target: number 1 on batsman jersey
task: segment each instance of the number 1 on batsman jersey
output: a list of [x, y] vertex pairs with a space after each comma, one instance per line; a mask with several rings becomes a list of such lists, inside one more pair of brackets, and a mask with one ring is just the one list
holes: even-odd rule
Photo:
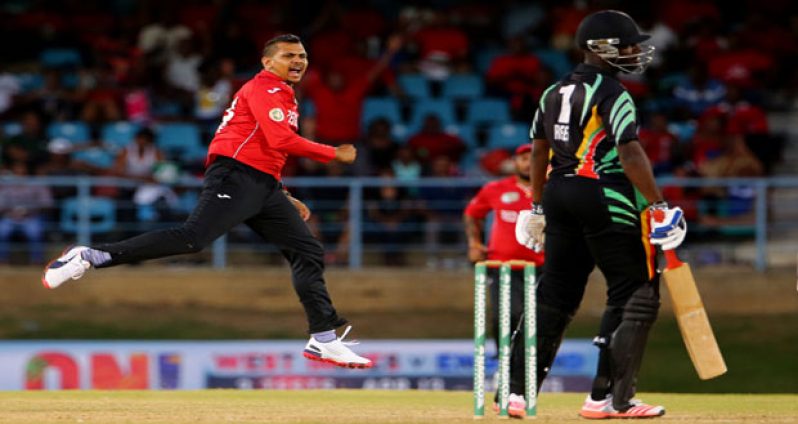
[[534, 139], [545, 139], [549, 141], [553, 154], [551, 159], [552, 175], [573, 175], [602, 180], [626, 180], [615, 146], [637, 139], [637, 111], [631, 96], [614, 75], [597, 67], [583, 63], [577, 66], [574, 71], [558, 82], [549, 87], [542, 95], [533, 121], [530, 137]]

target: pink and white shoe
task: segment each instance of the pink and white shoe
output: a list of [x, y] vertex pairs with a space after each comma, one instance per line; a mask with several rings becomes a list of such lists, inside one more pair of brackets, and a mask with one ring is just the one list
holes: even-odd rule
[[[523, 395], [514, 394], [510, 393], [508, 400], [508, 416], [512, 418], [521, 418], [521, 419], [526, 417], [526, 403]], [[493, 402], [493, 410], [496, 414], [500, 414], [500, 406], [497, 402]]]
[[310, 360], [325, 362], [341, 367], [348, 368], [369, 368], [373, 367], [373, 362], [366, 358], [359, 356], [349, 349], [348, 345], [355, 345], [359, 343], [356, 341], [345, 342], [344, 339], [351, 329], [351, 326], [348, 326], [341, 337], [333, 341], [325, 343], [318, 342], [312, 336], [306, 345], [302, 356]]
[[598, 401], [592, 400], [591, 396], [588, 395], [579, 414], [581, 417], [589, 419], [610, 419], [615, 418], [630, 419], [653, 418], [661, 416], [665, 414], [665, 409], [661, 406], [654, 406], [648, 405], [637, 399], [630, 400], [631, 407], [625, 411], [616, 411], [612, 405], [612, 396], [608, 395], [605, 399]]
[[518, 418], [522, 419], [526, 417], [526, 403], [524, 398], [522, 395], [514, 394], [510, 394], [508, 400], [508, 413], [509, 417], [514, 418]]

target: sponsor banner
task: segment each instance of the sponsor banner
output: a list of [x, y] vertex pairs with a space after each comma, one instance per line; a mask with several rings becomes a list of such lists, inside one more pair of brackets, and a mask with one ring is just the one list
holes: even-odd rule
[[[356, 388], [453, 390], [468, 390], [472, 389], [473, 342], [469, 340], [442, 340], [424, 341], [390, 340], [371, 341], [356, 347], [357, 351], [375, 361], [376, 367], [366, 370], [354, 370], [335, 367], [325, 363], [309, 361], [301, 356], [306, 340], [291, 341], [259, 341], [187, 342], [135, 341], [113, 342], [67, 341], [14, 341], [0, 342], [0, 390], [85, 389], [194, 389], [211, 388], [278, 389]], [[597, 358], [597, 351], [588, 340], [565, 340], [543, 390], [566, 391], [583, 391], [589, 389]], [[491, 380], [497, 368], [494, 344], [488, 343], [486, 377]]]

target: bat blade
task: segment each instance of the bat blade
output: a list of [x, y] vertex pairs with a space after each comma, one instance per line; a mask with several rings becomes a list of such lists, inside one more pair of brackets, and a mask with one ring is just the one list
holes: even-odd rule
[[727, 372], [727, 368], [713, 332], [689, 265], [685, 262], [672, 267], [669, 262], [668, 268], [662, 272], [671, 297], [674, 311], [686, 347], [700, 379], [705, 380], [717, 377]]

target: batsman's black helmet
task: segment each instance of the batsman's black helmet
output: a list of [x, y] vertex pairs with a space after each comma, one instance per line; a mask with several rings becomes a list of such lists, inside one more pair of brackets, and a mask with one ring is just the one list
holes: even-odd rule
[[597, 54], [609, 64], [625, 72], [634, 73], [641, 73], [653, 58], [654, 47], [649, 45], [641, 45], [641, 52], [629, 55], [620, 55], [618, 49], [634, 45], [638, 45], [649, 39], [650, 35], [642, 34], [636, 22], [626, 13], [615, 10], [604, 10], [590, 14], [581, 21], [576, 33], [576, 43], [580, 48]]

